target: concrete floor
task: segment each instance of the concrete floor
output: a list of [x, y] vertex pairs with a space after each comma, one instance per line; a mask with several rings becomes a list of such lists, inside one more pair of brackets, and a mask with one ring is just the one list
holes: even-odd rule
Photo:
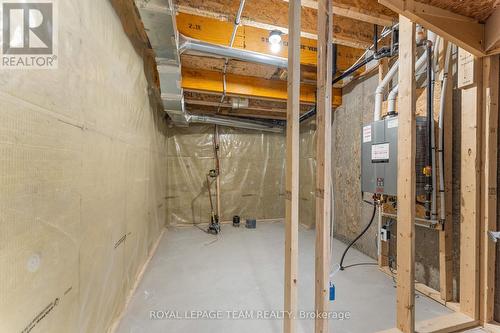
[[[269, 332], [282, 333], [282, 320], [260, 319], [256, 317], [279, 315], [283, 305], [283, 275], [284, 227], [282, 223], [261, 223], [253, 230], [225, 225], [219, 237], [207, 234], [195, 227], [172, 228], [167, 231], [148, 267], [134, 295], [118, 328], [118, 333], [191, 332], [201, 333], [220, 332]], [[330, 308], [339, 315], [349, 313], [350, 319], [330, 321], [331, 330], [340, 333], [360, 333], [375, 332], [395, 326], [395, 289], [393, 280], [378, 270], [377, 266], [365, 266], [352, 267], [336, 274], [334, 278], [336, 289], [336, 299]], [[314, 311], [314, 230], [301, 229], [299, 236], [299, 310]], [[422, 295], [416, 298], [417, 320], [429, 319], [451, 312], [446, 308]], [[352, 248], [346, 259], [346, 264], [374, 261], [370, 258]], [[298, 322], [298, 333], [313, 332], [314, 320], [305, 319]], [[334, 262], [337, 263], [345, 246], [342, 242], [334, 240]], [[221, 319], [192, 319], [199, 315], [218, 315]], [[184, 312], [191, 310], [212, 311], [193, 314]], [[167, 316], [171, 319], [150, 319]], [[178, 319], [188, 315], [191, 319]], [[264, 310], [277, 311], [265, 314]]]

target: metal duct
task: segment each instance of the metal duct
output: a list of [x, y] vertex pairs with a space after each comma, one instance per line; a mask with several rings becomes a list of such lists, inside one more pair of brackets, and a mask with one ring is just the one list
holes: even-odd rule
[[280, 133], [284, 133], [284, 128], [273, 123], [269, 122], [260, 122], [248, 120], [239, 120], [232, 118], [227, 117], [215, 116], [196, 115], [192, 114], [193, 115], [189, 115], [189, 122], [196, 123], [206, 123], [210, 124], [242, 128], [269, 132]]
[[[161, 97], [164, 107], [165, 112], [169, 115], [175, 125], [182, 126], [187, 126], [190, 122], [195, 123], [205, 123], [275, 132], [283, 132], [283, 128], [272, 123], [256, 122], [230, 118], [192, 115], [186, 112], [184, 103], [183, 92], [181, 85], [181, 67], [179, 41], [179, 34], [176, 27], [175, 15], [175, 11], [172, 0], [134, 0], [138, 9], [149, 39], [156, 56], [157, 67], [160, 79]], [[203, 43], [193, 40], [189, 40], [189, 45], [201, 47]], [[261, 54], [255, 52], [243, 51], [245, 54], [252, 53], [256, 59], [262, 59], [256, 56]], [[211, 44], [205, 43], [205, 49], [210, 49]], [[232, 58], [250, 61], [250, 60], [237, 57], [227, 56]], [[182, 37], [183, 46], [188, 39], [186, 37]], [[286, 58], [272, 57], [281, 60], [286, 62]], [[260, 55], [268, 59], [270, 56]]]
[[236, 59], [256, 63], [274, 66], [282, 68], [287, 68], [288, 64], [288, 60], [284, 58], [241, 49], [214, 44], [213, 44], [190, 38], [179, 34], [180, 44], [180, 53], [187, 51], [199, 52], [204, 54], [208, 54], [224, 58]]

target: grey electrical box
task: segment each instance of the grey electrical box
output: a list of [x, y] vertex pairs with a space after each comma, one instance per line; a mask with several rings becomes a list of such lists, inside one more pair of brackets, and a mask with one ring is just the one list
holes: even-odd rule
[[[383, 194], [393, 196], [397, 196], [397, 153], [398, 131], [398, 116], [393, 117], [388, 117], [382, 120], [363, 126], [361, 136], [362, 147], [361, 152], [361, 190], [364, 192]], [[421, 171], [426, 164], [428, 141], [427, 134], [426, 117], [417, 117], [416, 121], [417, 125], [417, 148], [416, 155], [417, 195], [424, 194], [425, 177]]]

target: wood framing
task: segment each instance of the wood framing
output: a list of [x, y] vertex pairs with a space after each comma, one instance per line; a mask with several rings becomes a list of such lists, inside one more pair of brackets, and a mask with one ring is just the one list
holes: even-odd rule
[[[241, 18], [241, 25], [244, 27], [253, 27], [268, 30], [279, 30], [288, 35], [288, 4], [281, 0], [253, 0], [251, 6], [247, 6]], [[371, 46], [373, 39], [372, 37], [373, 27], [371, 23], [351, 19], [351, 18], [340, 16], [335, 16], [334, 22], [334, 26], [336, 33], [333, 42], [343, 45], [359, 48], [365, 48]], [[232, 23], [234, 22], [234, 15], [237, 11], [238, 1], [228, 2], [224, 0], [201, 1], [197, 0], [178, 0], [176, 8], [180, 12], [194, 15], [214, 18]], [[310, 39], [317, 39], [317, 30], [316, 23], [318, 11], [310, 8], [305, 7], [302, 9], [301, 24], [301, 36]]]
[[[226, 74], [226, 91], [227, 95], [252, 97], [257, 98], [279, 100], [287, 101], [287, 81], [274, 80], [231, 74]], [[219, 93], [223, 93], [223, 74], [219, 72], [211, 71], [200, 69], [182, 68], [182, 88], [187, 91]], [[316, 86], [303, 84], [300, 88], [300, 101], [306, 103], [314, 103], [316, 100]], [[341, 89], [335, 88], [330, 88], [333, 99], [331, 102], [336, 106], [341, 105]]]
[[331, 88], [332, 76], [333, 45], [332, 41], [333, 29], [332, 0], [318, 0], [318, 18], [317, 22], [318, 34], [317, 103], [316, 125], [317, 129], [316, 178], [316, 238], [315, 261], [315, 309], [316, 313], [315, 326], [315, 333], [328, 333], [328, 319], [323, 314], [329, 310], [329, 293], [330, 253], [331, 189], [331, 136], [332, 102]]
[[495, 10], [487, 20], [485, 26], [485, 48], [487, 52], [491, 54], [500, 53], [500, 7], [497, 7]]
[[379, 0], [379, 2], [396, 12], [431, 30], [451, 42], [473, 54], [480, 57], [485, 55], [484, 44], [485, 29], [484, 25], [471, 18], [464, 16], [436, 7], [412, 0]]
[[397, 328], [404, 333], [413, 333], [415, 329], [415, 289], [414, 285], [415, 275], [415, 227], [414, 223], [415, 217], [416, 187], [415, 157], [416, 151], [416, 121], [415, 117], [416, 105], [415, 72], [415, 23], [400, 14], [399, 86], [399, 97], [398, 162], [397, 190], [398, 202], [397, 219], [398, 223], [397, 262]]
[[483, 84], [482, 88], [483, 108], [482, 126], [483, 130], [481, 186], [481, 289], [480, 318], [483, 324], [492, 322], [494, 318], [495, 276], [496, 254], [496, 244], [488, 236], [488, 231], [497, 231], [497, 175], [498, 123], [499, 61], [498, 56], [490, 56], [482, 59], [483, 63]]
[[461, 177], [460, 181], [461, 187], [461, 205], [460, 260], [460, 311], [475, 320], [479, 320], [479, 251], [480, 199], [481, 131], [481, 68], [481, 60], [464, 50], [459, 48], [458, 76], [461, 89]]
[[[185, 36], [197, 39], [214, 44], [227, 45], [233, 30], [233, 23], [212, 18], [183, 13], [182, 12], [177, 15], [176, 20], [178, 31]], [[287, 58], [287, 47], [282, 47], [280, 51], [276, 53], [271, 51], [269, 40], [269, 30], [250, 26], [247, 26], [243, 29], [239, 29], [232, 47]], [[364, 53], [363, 49], [349, 47], [342, 45], [338, 45], [337, 64], [339, 70], [346, 70]], [[316, 66], [317, 57], [316, 46], [317, 43], [315, 39], [302, 37], [300, 40], [301, 54], [301, 64], [307, 65]], [[224, 59], [201, 57], [198, 56], [197, 59], [189, 59], [189, 60], [198, 62], [202, 61], [212, 66], [224, 67]], [[276, 71], [275, 67], [267, 65], [251, 64], [249, 65], [272, 68]], [[283, 34], [283, 44], [287, 45], [289, 36]], [[183, 58], [183, 66], [186, 63]], [[235, 65], [234, 59], [231, 65]]]
[[[336, 1], [333, 5], [333, 14], [353, 19], [383, 26], [391, 26], [398, 16], [393, 15], [376, 2], [371, 0], [357, 0], [355, 6], [352, 1], [342, 0], [344, 1]], [[318, 6], [317, 0], [302, 0], [302, 6], [305, 7], [317, 10]], [[288, 1], [290, 0], [283, 0]]]
[[284, 333], [296, 333], [297, 295], [298, 245], [299, 205], [299, 171], [300, 101], [300, 17], [301, 9], [300, 0], [291, 0], [289, 4], [289, 21], [294, 23], [289, 29], [288, 62], [288, 87], [287, 116], [286, 145], [286, 179], [285, 212], [285, 270], [284, 311], [288, 314], [284, 319]]
[[[442, 300], [446, 302], [451, 301], [453, 296], [453, 256], [452, 252], [453, 248], [453, 201], [452, 203], [453, 171], [452, 165], [453, 163], [453, 149], [445, 147], [453, 147], [453, 86], [452, 61], [449, 61], [448, 66], [447, 85], [445, 90], [441, 92], [445, 97], [444, 116], [442, 133], [444, 142], [443, 148], [444, 148], [443, 155], [444, 165], [439, 165], [439, 168], [444, 168], [444, 189], [438, 189], [445, 192], [445, 222], [443, 228], [439, 233], [439, 256], [440, 278], [440, 292]], [[445, 59], [448, 47], [452, 47], [449, 42], [443, 41], [442, 45], [441, 60], [442, 75], [444, 76]]]

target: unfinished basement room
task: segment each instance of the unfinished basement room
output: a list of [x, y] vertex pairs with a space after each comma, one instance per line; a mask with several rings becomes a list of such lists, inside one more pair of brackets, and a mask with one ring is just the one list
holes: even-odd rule
[[500, 0], [0, 0], [0, 333], [500, 333], [500, 219], [499, 188]]

